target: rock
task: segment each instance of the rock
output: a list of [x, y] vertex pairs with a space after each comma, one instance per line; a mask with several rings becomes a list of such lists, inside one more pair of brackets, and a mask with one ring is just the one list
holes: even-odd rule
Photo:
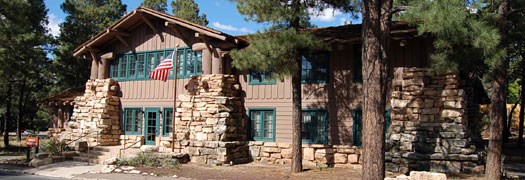
[[87, 151], [88, 147], [88, 145], [87, 141], [77, 141], [75, 144], [75, 148], [74, 146], [75, 151], [78, 151], [83, 152]]
[[119, 168], [126, 171], [131, 170], [132, 170], [136, 167], [130, 166], [123, 166]]
[[140, 174], [141, 172], [137, 170], [132, 170], [127, 173], [134, 174]]
[[158, 147], [153, 145], [142, 145], [140, 148], [141, 151], [146, 153], [149, 152], [158, 152]]
[[395, 180], [410, 180], [410, 178], [408, 176], [404, 175], [398, 175], [400, 176], [396, 176]]
[[315, 158], [315, 152], [313, 148], [304, 148], [303, 151], [303, 159], [306, 160], [314, 160]]
[[334, 156], [334, 162], [337, 163], [343, 164], [347, 162], [348, 160], [348, 155], [344, 154], [336, 153]]
[[49, 155], [51, 154], [45, 153], [39, 153], [33, 156], [38, 159], [43, 159], [51, 156]]
[[185, 153], [178, 153], [173, 155], [172, 154], [172, 158], [177, 160], [177, 162], [182, 163], [188, 163], [190, 161], [190, 157], [189, 154]]
[[65, 151], [67, 152], [62, 152], [62, 156], [67, 159], [69, 159], [73, 157], [79, 155], [74, 151]]
[[423, 171], [411, 171], [410, 174], [410, 179], [413, 180], [447, 180], [447, 178], [446, 174], [442, 173], [429, 172]]
[[283, 158], [291, 159], [292, 157], [292, 149], [282, 149], [281, 152], [281, 154]]
[[29, 166], [37, 168], [36, 167], [44, 166], [45, 165], [52, 164], [53, 162], [52, 158], [48, 157], [47, 158], [39, 159], [36, 158], [32, 160], [29, 162]]
[[112, 157], [105, 159], [103, 162], [104, 165], [115, 165], [117, 160], [118, 160], [117, 157]]
[[114, 172], [115, 172], [119, 173], [123, 171], [120, 169], [115, 169]]
[[111, 173], [114, 169], [115, 171], [116, 166], [114, 165], [107, 165], [103, 166], [101, 173], [102, 172], [103, 173]]
[[357, 154], [352, 154], [348, 155], [348, 163], [355, 164], [357, 164], [359, 161], [359, 155]]

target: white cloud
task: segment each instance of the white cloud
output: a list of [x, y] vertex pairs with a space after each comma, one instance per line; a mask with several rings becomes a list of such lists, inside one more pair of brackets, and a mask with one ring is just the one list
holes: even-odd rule
[[308, 9], [310, 16], [311, 19], [315, 21], [330, 22], [334, 21], [336, 18], [336, 16], [343, 14], [342, 12], [338, 10], [334, 10], [333, 8], [327, 8], [320, 11], [316, 9]]
[[237, 32], [248, 33], [252, 32], [252, 31], [245, 27], [235, 27], [231, 25], [223, 24], [222, 24], [218, 22], [213, 22], [212, 25], [214, 27], [221, 30], [232, 31]]
[[57, 36], [59, 35], [60, 31], [60, 29], [59, 24], [63, 22], [63, 19], [56, 17], [57, 16], [49, 12], [48, 17], [48, 22], [47, 27], [50, 33], [51, 34], [56, 37]]

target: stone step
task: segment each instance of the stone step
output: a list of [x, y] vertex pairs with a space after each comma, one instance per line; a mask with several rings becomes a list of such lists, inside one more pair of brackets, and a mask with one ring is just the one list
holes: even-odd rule
[[102, 164], [103, 160], [97, 159], [88, 158], [82, 157], [73, 157], [74, 162], [75, 161], [82, 162], [87, 162], [97, 164]]

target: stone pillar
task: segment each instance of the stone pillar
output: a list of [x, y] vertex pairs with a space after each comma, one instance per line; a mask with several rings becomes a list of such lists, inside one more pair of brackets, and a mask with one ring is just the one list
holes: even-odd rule
[[109, 78], [109, 65], [110, 59], [106, 59], [102, 58], [99, 62], [98, 75], [98, 79], [105, 79]]
[[214, 48], [213, 52], [212, 63], [212, 74], [223, 74], [223, 60], [221, 56], [220, 55], [221, 50], [218, 48]]
[[203, 74], [211, 74], [212, 72], [212, 53], [209, 44], [205, 43], [196, 43], [192, 45], [192, 50], [195, 51], [202, 51], [202, 68]]
[[53, 106], [53, 111], [52, 124], [53, 128], [57, 128], [59, 127], [58, 122], [58, 110], [57, 106]]
[[90, 79], [97, 79], [98, 77], [99, 64], [97, 60], [92, 60], [91, 71]]

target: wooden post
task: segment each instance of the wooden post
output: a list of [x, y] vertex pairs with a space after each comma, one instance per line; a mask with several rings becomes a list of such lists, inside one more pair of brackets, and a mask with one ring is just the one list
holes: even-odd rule
[[213, 49], [212, 64], [212, 74], [223, 74], [223, 59], [220, 54], [221, 50], [219, 48], [215, 48]]
[[109, 78], [109, 59], [105, 59], [103, 58], [99, 61], [98, 74], [98, 79], [105, 79]]
[[90, 79], [98, 79], [98, 70], [99, 64], [97, 60], [96, 59], [92, 59], [91, 72]]
[[174, 75], [174, 80], [173, 78], [174, 84], [174, 98], [173, 103], [172, 122], [172, 140], [171, 144], [172, 148], [172, 152], [174, 152], [175, 136], [175, 117], [177, 106], [176, 102], [177, 98], [177, 85], [178, 63], [178, 48], [176, 48], [172, 54], [172, 63], [174, 67], [173, 73]]

